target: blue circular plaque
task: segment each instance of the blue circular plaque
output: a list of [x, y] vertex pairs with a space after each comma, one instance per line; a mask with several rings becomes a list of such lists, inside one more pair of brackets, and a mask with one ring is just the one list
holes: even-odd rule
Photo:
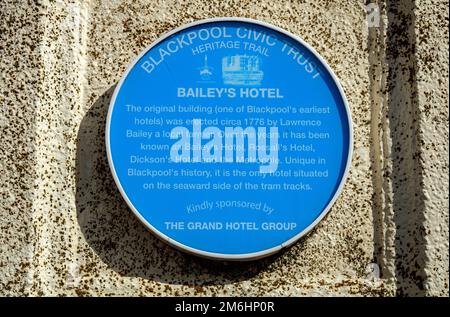
[[129, 206], [137, 216], [154, 234], [178, 248], [205, 257], [227, 260], [249, 260], [266, 256], [292, 244], [309, 231], [325, 216], [341, 191], [350, 164], [352, 148], [351, 116], [342, 88], [333, 72], [320, 56], [304, 41], [282, 29], [259, 21], [237, 18], [219, 18], [195, 22], [169, 32], [144, 50], [126, 71], [116, 88], [109, 109], [106, 131], [106, 142], [109, 163], [117, 186]]

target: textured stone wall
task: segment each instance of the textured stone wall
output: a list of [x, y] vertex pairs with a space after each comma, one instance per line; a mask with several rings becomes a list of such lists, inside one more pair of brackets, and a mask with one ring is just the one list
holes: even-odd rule
[[[448, 1], [381, 1], [369, 6], [363, 1], [199, 1], [118, 1], [20, 1], [2, 0], [0, 4], [0, 273], [0, 295], [273, 295], [277, 296], [320, 295], [392, 296], [397, 295], [448, 295], [448, 223]], [[143, 49], [166, 31], [198, 19], [221, 16], [248, 17], [272, 23], [300, 36], [320, 53], [339, 77], [351, 107], [354, 126], [354, 154], [349, 177], [342, 193], [329, 214], [312, 232], [286, 251], [265, 259], [247, 263], [226, 263], [209, 261], [176, 251], [150, 234], [130, 211], [118, 192], [107, 165], [104, 141], [105, 117], [113, 89], [128, 65]]]

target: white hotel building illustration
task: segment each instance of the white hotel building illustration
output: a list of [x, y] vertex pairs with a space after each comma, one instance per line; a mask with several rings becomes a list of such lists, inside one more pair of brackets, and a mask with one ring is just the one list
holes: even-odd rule
[[222, 62], [222, 76], [224, 84], [237, 85], [260, 85], [264, 75], [264, 73], [261, 69], [261, 60], [258, 56], [238, 55], [231, 56], [227, 56], [223, 57]]

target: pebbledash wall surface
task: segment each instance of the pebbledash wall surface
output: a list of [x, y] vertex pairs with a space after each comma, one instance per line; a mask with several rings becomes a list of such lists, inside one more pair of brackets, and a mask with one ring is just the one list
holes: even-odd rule
[[[448, 197], [448, 1], [382, 1], [369, 4], [363, 1], [5, 1], [0, 1], [0, 127], [1, 131], [0, 164], [0, 295], [149, 295], [232, 295], [314, 296], [333, 295], [368, 296], [415, 296], [428, 295], [449, 296]], [[227, 263], [210, 261], [177, 251], [149, 233], [129, 209], [119, 193], [108, 166], [104, 141], [106, 114], [113, 90], [128, 65], [144, 48], [164, 33], [183, 24], [205, 18], [224, 16], [249, 17], [279, 26], [304, 39], [327, 61], [340, 80], [351, 108], [354, 131], [354, 152], [350, 172], [342, 193], [324, 220], [310, 233], [289, 249], [268, 258], [246, 263]]]

